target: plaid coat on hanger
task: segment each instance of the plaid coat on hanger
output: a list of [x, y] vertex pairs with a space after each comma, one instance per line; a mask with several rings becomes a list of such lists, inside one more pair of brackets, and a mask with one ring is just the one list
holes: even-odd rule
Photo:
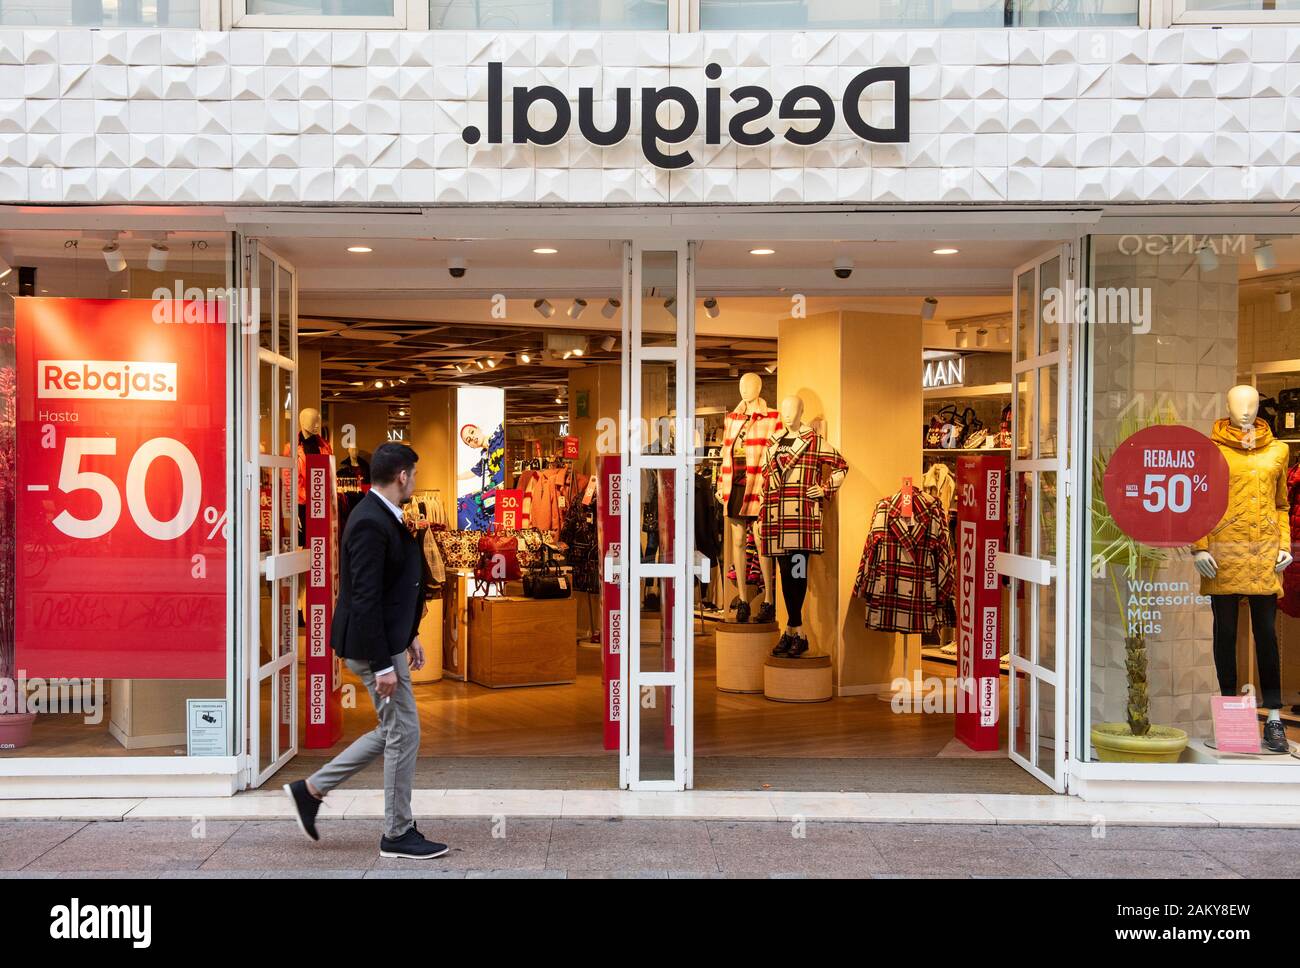
[[951, 626], [955, 593], [955, 559], [948, 528], [947, 517], [937, 499], [919, 490], [913, 490], [913, 516], [910, 521], [900, 515], [901, 492], [882, 500], [876, 505], [853, 590], [854, 595], [866, 600], [866, 626], [871, 629], [907, 633], [933, 632], [939, 624]]
[[811, 498], [807, 491], [813, 484], [821, 484], [827, 497], [838, 489], [849, 466], [841, 454], [810, 427], [793, 436], [791, 447], [781, 447], [783, 438], [776, 438], [769, 444], [764, 457], [761, 481], [762, 488], [759, 512], [760, 554], [764, 556], [787, 555], [799, 551], [819, 553], [823, 550], [823, 498]]
[[722, 449], [722, 462], [717, 485], [717, 493], [724, 506], [729, 502], [734, 474], [734, 446], [738, 435], [744, 431], [744, 491], [741, 515], [747, 517], [758, 515], [764, 454], [770, 439], [782, 428], [779, 412], [769, 409], [764, 399], [760, 397], [753, 402], [753, 411], [747, 415], [742, 407], [726, 416]]

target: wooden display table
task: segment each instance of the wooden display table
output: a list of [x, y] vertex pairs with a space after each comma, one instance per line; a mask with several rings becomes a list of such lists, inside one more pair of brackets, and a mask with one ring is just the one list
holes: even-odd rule
[[764, 694], [767, 699], [780, 702], [801, 703], [822, 702], [830, 700], [833, 694], [833, 679], [830, 655], [808, 655], [800, 658], [767, 657], [764, 667]]
[[764, 665], [779, 638], [777, 623], [735, 623], [726, 622], [714, 624], [716, 656], [716, 686], [722, 692], [755, 694], [764, 692]]
[[540, 600], [511, 596], [499, 597], [470, 597], [468, 603], [468, 679], [491, 688], [568, 683], [576, 681], [577, 637], [575, 599]]

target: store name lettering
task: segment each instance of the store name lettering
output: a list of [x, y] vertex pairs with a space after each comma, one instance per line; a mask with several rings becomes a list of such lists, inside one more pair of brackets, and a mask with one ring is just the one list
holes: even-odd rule
[[[772, 92], [756, 84], [733, 87], [728, 96], [739, 109], [729, 119], [726, 132], [735, 144], [760, 147], [778, 137], [770, 125], [750, 128], [764, 121], [776, 107], [778, 119], [790, 122], [813, 122], [810, 128], [790, 124], [780, 136], [792, 144], [811, 147], [825, 139], [836, 125], [837, 107], [830, 93], [820, 87], [805, 84], [792, 88], [777, 103]], [[870, 67], [853, 77], [843, 91], [842, 108], [846, 125], [863, 141], [878, 143], [907, 143], [910, 135], [909, 67]], [[689, 167], [696, 160], [688, 149], [674, 153], [662, 147], [680, 145], [694, 136], [700, 127], [701, 109], [694, 94], [682, 86], [643, 87], [640, 92], [640, 146], [647, 161], [660, 169], [675, 170]], [[552, 85], [516, 86], [511, 91], [513, 144], [555, 145], [570, 133], [574, 112], [566, 94]], [[614, 118], [607, 128], [598, 127], [595, 118], [595, 88], [578, 88], [577, 125], [582, 138], [594, 145], [609, 148], [622, 142], [632, 130], [633, 89], [622, 87], [613, 90]], [[488, 63], [488, 117], [487, 144], [502, 144], [505, 101], [502, 63]], [[893, 84], [893, 127], [877, 127], [863, 118], [861, 100], [868, 87], [877, 84]], [[711, 86], [706, 88], [703, 112], [705, 143], [712, 146], [723, 143], [722, 89]], [[548, 127], [536, 128], [528, 117], [533, 104], [549, 104], [555, 116]], [[464, 127], [462, 137], [466, 144], [477, 144], [485, 135], [476, 125]], [[678, 107], [676, 124], [661, 124], [659, 109], [666, 104]], [[705, 67], [706, 78], [717, 81], [723, 70], [717, 63]]]
[[926, 362], [923, 375], [923, 389], [953, 386], [960, 386], [964, 384], [964, 358], [958, 356], [937, 359]]

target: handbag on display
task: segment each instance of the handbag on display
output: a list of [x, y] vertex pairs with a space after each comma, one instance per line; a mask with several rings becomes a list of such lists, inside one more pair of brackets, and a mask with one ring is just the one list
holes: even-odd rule
[[961, 417], [957, 416], [956, 405], [951, 405], [951, 412], [943, 426], [940, 447], [946, 449], [954, 449], [959, 447], [963, 432], [964, 425]]
[[476, 593], [488, 592], [493, 584], [499, 587], [499, 593], [504, 594], [504, 582], [518, 580], [521, 576], [518, 551], [519, 539], [515, 536], [488, 532], [482, 534], [478, 542], [478, 559], [473, 570]]
[[968, 434], [963, 445], [963, 449], [982, 449], [987, 447], [991, 436], [988, 430], [981, 426]]
[[564, 552], [556, 545], [549, 542], [543, 545], [542, 554], [543, 564], [524, 576], [523, 581], [524, 593], [526, 597], [542, 600], [564, 599], [572, 596], [572, 585], [561, 564]]
[[[973, 449], [982, 446], [987, 434], [983, 424], [978, 418], [973, 407], [968, 406], [963, 413], [961, 420], [963, 427], [959, 439], [958, 446], [967, 449]], [[973, 442], [978, 437], [977, 442]]]
[[1279, 392], [1277, 399], [1277, 412], [1275, 434], [1281, 437], [1295, 437], [1300, 430], [1300, 388], [1289, 388]]
[[993, 438], [992, 447], [1003, 449], [1011, 449], [1013, 442], [1011, 427], [1012, 408], [1009, 404], [1003, 407], [999, 429]]
[[453, 570], [468, 570], [474, 568], [478, 560], [478, 545], [482, 532], [469, 530], [433, 531], [434, 538], [441, 552], [445, 568]]
[[943, 408], [936, 414], [932, 416], [930, 424], [925, 433], [925, 446], [932, 448], [938, 448], [944, 446], [943, 442], [946, 429], [956, 418], [956, 404], [949, 404]]

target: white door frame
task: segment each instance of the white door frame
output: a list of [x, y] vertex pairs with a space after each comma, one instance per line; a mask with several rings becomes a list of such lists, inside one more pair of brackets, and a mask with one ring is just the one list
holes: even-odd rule
[[[1069, 280], [1077, 279], [1078, 241], [1059, 245], [1017, 268], [1012, 276], [1013, 422], [1010, 488], [1010, 551], [998, 554], [997, 571], [1010, 579], [1009, 618], [1008, 750], [1010, 758], [1058, 793], [1066, 789], [1069, 742], [1067, 705], [1078, 700], [1067, 689], [1073, 654], [1068, 622], [1073, 584], [1068, 560], [1071, 525], [1078, 508], [1071, 498], [1072, 402], [1078, 397], [1073, 385], [1075, 324], [1073, 292]], [[1058, 345], [1046, 351], [1039, 343], [1043, 331], [1043, 269], [1055, 259], [1058, 267], [1055, 283], [1062, 295], [1057, 304], [1062, 314], [1054, 326]], [[1042, 399], [1038, 376], [1051, 372], [1056, 378], [1056, 436], [1053, 454], [1041, 454]], [[1041, 475], [1055, 475], [1055, 540], [1042, 534]], [[1053, 598], [1052, 663], [1043, 662], [1043, 635], [1040, 626], [1039, 596], [1050, 588]], [[1040, 718], [1039, 694], [1047, 689], [1052, 693], [1051, 771], [1043, 769], [1043, 738], [1048, 735]], [[1031, 508], [1024, 535], [1028, 547], [1020, 547], [1020, 480], [1031, 474]], [[1021, 380], [1030, 380], [1029, 413], [1021, 413]], [[1022, 312], [1027, 313], [1030, 331], [1024, 348], [1017, 332]], [[1019, 283], [1023, 275], [1029, 277], [1032, 305], [1024, 306]], [[1022, 648], [1018, 598], [1022, 589], [1025, 596], [1024, 616], [1026, 639]], [[1026, 705], [1022, 710], [1017, 683], [1023, 678], [1027, 686]], [[1018, 749], [1016, 737], [1024, 719], [1027, 725], [1023, 750]], [[1022, 432], [1026, 434], [1027, 449], [1021, 448]]]
[[[244, 731], [241, 786], [257, 788], [298, 753], [299, 739], [297, 592], [299, 576], [308, 570], [308, 554], [297, 546], [297, 453], [299, 382], [297, 362], [297, 275], [292, 265], [255, 239], [238, 236], [239, 307], [242, 398], [244, 402], [240, 445], [242, 496], [246, 525], [239, 554], [258, 567], [247, 569], [241, 584], [241, 661], [239, 719]], [[270, 441], [262, 441], [260, 422], [261, 367], [271, 367], [273, 392]], [[263, 471], [268, 471], [272, 496], [270, 552], [261, 550], [261, 496]], [[263, 582], [271, 585], [270, 661], [261, 661], [261, 595]], [[280, 731], [262, 736], [262, 699], [270, 695], [273, 723], [287, 710], [287, 742], [281, 743]], [[289, 277], [287, 331], [281, 332], [281, 275]], [[283, 533], [285, 517], [278, 502], [287, 491], [292, 505], [287, 535]], [[272, 326], [271, 347], [260, 345], [263, 311]], [[283, 395], [288, 407], [288, 424], [284, 424], [274, 413]], [[269, 285], [271, 307], [262, 304], [262, 284]], [[263, 747], [270, 743], [266, 768], [261, 767]], [[286, 610], [289, 643], [283, 643]], [[266, 281], [261, 274], [269, 267], [273, 277]]]
[[[620, 786], [636, 790], [684, 790], [693, 783], [693, 624], [694, 578], [700, 573], [695, 561], [693, 517], [695, 336], [694, 325], [693, 245], [685, 242], [629, 242], [626, 248], [622, 350], [621, 462], [624, 503], [621, 539], [625, 566], [619, 570], [626, 625], [625, 645], [620, 662], [625, 698], [620, 757]], [[642, 562], [641, 543], [642, 471], [673, 473], [671, 561]], [[662, 294], [650, 295], [643, 279], [646, 253], [672, 253], [675, 257], [676, 326], [672, 345], [644, 345], [666, 331], [645, 332], [642, 313], [648, 300], [662, 298]], [[671, 706], [668, 720], [672, 728], [672, 776], [642, 777], [642, 717], [662, 715], [657, 706], [643, 707], [644, 700], [663, 688], [669, 690]], [[659, 579], [661, 608], [667, 609], [671, 588], [673, 605], [671, 624], [662, 631], [672, 641], [659, 670], [642, 670], [641, 590], [644, 579]], [[643, 414], [643, 366], [660, 367], [671, 365], [675, 388], [666, 401], [666, 414]], [[670, 453], [648, 452], [642, 432], [646, 415], [652, 420], [667, 417], [670, 422], [655, 425], [671, 433]]]

